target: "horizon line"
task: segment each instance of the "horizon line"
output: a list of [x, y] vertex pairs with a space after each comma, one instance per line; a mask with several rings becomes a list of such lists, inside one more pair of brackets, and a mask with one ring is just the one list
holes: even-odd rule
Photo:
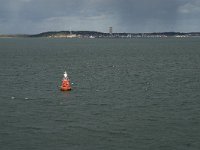
[[[57, 30], [59, 31], [54, 30], [50, 31], [52, 30], [48, 31], [45, 31], [37, 33], [7, 33], [1, 34], [0, 32], [0, 35], [36, 35], [44, 33], [53, 32], [70, 32], [68, 33], [73, 32], [94, 32], [106, 34], [110, 34], [109, 32], [94, 31], [90, 30], [78, 30], [80, 31], [76, 30], [72, 31], [66, 30]], [[183, 34], [188, 33], [200, 33], [200, 31], [192, 31], [188, 32], [172, 31], [159, 31], [157, 32], [113, 32], [112, 34], [144, 34], [159, 33], [179, 33]]]

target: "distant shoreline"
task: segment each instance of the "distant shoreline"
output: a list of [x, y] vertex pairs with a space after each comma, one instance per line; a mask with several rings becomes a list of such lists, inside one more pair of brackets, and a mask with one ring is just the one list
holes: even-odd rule
[[145, 33], [111, 33], [113, 34], [100, 32], [92, 31], [51, 31], [49, 32], [44, 32], [37, 34], [4, 34], [0, 35], [0, 38], [14, 38], [18, 37], [27, 38], [35, 38], [39, 37], [50, 38], [130, 38], [155, 37], [177, 37], [200, 37], [200, 32], [190, 32], [186, 33], [178, 32], [163, 32]]

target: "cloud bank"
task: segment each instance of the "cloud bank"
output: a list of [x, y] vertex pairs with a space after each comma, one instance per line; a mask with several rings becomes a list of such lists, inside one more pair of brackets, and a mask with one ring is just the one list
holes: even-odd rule
[[125, 0], [72, 0], [21, 0], [0, 0], [0, 34], [21, 33], [28, 33], [28, 34], [44, 32], [45, 31], [76, 30], [86, 30], [93, 31], [108, 32], [108, 27], [112, 26], [115, 33], [116, 32], [159, 32], [172, 31], [187, 32], [200, 31], [200, 1], [198, 0]]

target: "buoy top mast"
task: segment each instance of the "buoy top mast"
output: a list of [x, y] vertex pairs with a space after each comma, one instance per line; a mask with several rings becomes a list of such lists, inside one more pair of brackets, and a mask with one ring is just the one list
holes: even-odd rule
[[68, 79], [68, 75], [66, 71], [65, 71], [63, 75], [65, 77], [62, 79]]

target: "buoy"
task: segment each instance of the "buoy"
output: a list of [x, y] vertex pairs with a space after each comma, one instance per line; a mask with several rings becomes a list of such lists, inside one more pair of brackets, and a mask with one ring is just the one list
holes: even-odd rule
[[63, 76], [64, 76], [62, 80], [62, 84], [60, 88], [61, 91], [67, 91], [71, 90], [70, 81], [68, 77], [67, 72], [65, 71]]

